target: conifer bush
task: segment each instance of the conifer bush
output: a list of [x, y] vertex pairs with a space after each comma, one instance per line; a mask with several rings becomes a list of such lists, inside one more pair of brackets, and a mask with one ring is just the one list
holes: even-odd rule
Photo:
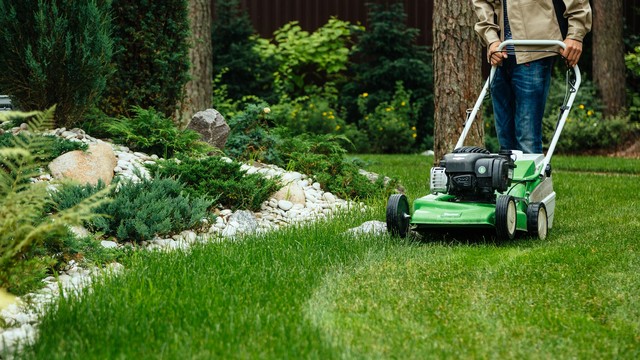
[[[406, 27], [406, 15], [403, 4], [399, 2], [385, 5], [370, 2], [368, 12], [369, 21], [366, 29], [355, 31], [354, 36], [358, 43], [350, 55], [349, 74], [354, 78], [343, 87], [339, 103], [344, 106], [347, 112], [346, 119], [350, 122], [357, 122], [359, 126], [366, 115], [374, 112], [377, 104], [392, 101], [396, 90], [396, 83], [400, 81], [406, 90], [411, 92], [411, 102], [416, 112], [415, 118], [410, 121], [416, 126], [417, 144], [430, 143], [433, 131], [433, 72], [430, 54], [425, 47], [415, 45], [420, 30]], [[366, 93], [369, 99], [365, 112], [359, 111], [357, 98]]]
[[262, 203], [270, 198], [270, 196], [278, 190], [279, 186], [277, 179], [268, 179], [259, 173], [247, 174], [245, 170], [241, 170], [241, 164], [237, 162], [230, 162], [218, 157], [194, 158], [183, 158], [178, 161], [172, 160], [163, 161], [149, 166], [150, 170], [164, 177], [174, 178], [184, 184], [187, 191], [194, 197], [204, 197], [215, 199], [215, 203], [225, 208], [238, 209], [246, 209], [258, 211]]
[[[256, 48], [258, 43], [252, 23], [246, 11], [242, 10], [238, 0], [215, 0], [215, 19], [212, 30], [212, 47], [214, 76], [220, 77], [219, 81], [226, 86], [227, 95], [230, 99], [237, 101], [248, 95], [253, 95], [268, 101], [276, 101], [273, 89], [273, 73], [276, 67], [274, 60], [270, 57], [262, 58]], [[218, 110], [219, 104], [213, 103]]]
[[153, 179], [144, 179], [139, 182], [128, 180], [121, 182], [118, 187], [111, 192], [112, 201], [97, 210], [103, 216], [93, 219], [90, 224], [91, 229], [101, 232], [109, 236], [115, 236], [118, 240], [139, 242], [152, 239], [156, 236], [168, 236], [179, 233], [184, 230], [196, 228], [201, 225], [201, 220], [208, 217], [207, 210], [212, 204], [211, 200], [200, 197], [191, 197], [186, 194], [184, 186], [178, 180], [157, 177]]
[[189, 78], [188, 36], [189, 32], [188, 5], [187, 0], [145, 1], [133, 0], [113, 0], [113, 24], [114, 54], [111, 65], [115, 72], [110, 79], [100, 108], [109, 116], [129, 116], [131, 107], [154, 108], [168, 117], [174, 116], [178, 103], [184, 98], [184, 86]]
[[113, 51], [113, 43], [111, 36], [110, 0], [53, 0], [49, 1], [33, 0], [0, 0], [0, 41], [2, 52], [0, 59], [0, 92], [10, 95], [15, 107], [25, 111], [44, 109], [56, 105], [55, 126], [69, 126], [82, 121], [82, 116], [98, 102], [106, 85], [107, 77], [111, 72], [109, 65]]

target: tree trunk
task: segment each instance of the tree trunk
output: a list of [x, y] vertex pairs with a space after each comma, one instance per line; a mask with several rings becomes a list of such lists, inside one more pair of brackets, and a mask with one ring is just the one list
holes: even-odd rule
[[618, 115], [626, 109], [625, 75], [626, 69], [624, 59], [623, 26], [623, 0], [593, 0], [593, 51], [593, 79], [603, 101], [605, 117]]
[[[434, 99], [435, 103], [434, 130], [434, 158], [436, 165], [444, 154], [452, 151], [463, 129], [466, 118], [466, 110], [473, 106], [481, 89], [482, 73], [482, 57], [481, 44], [475, 33], [473, 28], [477, 18], [473, 9], [471, 1], [465, 0], [434, 1], [433, 29], [434, 37], [433, 45], [434, 57]], [[477, 118], [466, 139], [465, 144], [483, 146], [484, 131], [482, 120]]]
[[190, 121], [194, 113], [211, 107], [212, 97], [212, 85], [213, 75], [212, 52], [211, 36], [212, 26], [212, 0], [189, 0], [189, 14], [191, 31], [190, 44], [191, 47], [189, 53], [191, 64], [190, 71], [191, 79], [185, 86], [186, 99], [181, 105], [179, 119], [181, 127], [186, 127]]

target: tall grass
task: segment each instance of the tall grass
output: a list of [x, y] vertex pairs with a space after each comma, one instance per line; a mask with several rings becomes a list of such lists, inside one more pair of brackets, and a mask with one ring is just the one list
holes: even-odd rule
[[[554, 177], [558, 197], [554, 227], [545, 241], [524, 237], [500, 245], [490, 241], [445, 241], [441, 236], [419, 241], [401, 241], [385, 235], [352, 237], [343, 231], [373, 217], [382, 220], [383, 208], [364, 214], [354, 211], [333, 220], [236, 242], [216, 243], [170, 254], [138, 253], [121, 276], [104, 279], [78, 298], [60, 301], [44, 318], [37, 343], [20, 356], [27, 359], [182, 358], [514, 358], [640, 358], [640, 230], [640, 183], [636, 174], [600, 175], [597, 167], [589, 173], [561, 171], [558, 164]], [[427, 173], [420, 165], [426, 158], [416, 156], [386, 157], [366, 157], [370, 170], [401, 178], [411, 198], [425, 194]], [[637, 161], [623, 166], [639, 169]]]

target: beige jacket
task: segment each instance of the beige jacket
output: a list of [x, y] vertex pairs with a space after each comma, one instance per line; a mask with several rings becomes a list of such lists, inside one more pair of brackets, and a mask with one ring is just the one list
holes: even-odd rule
[[[513, 40], [563, 40], [559, 27], [552, 0], [507, 0], [509, 21]], [[502, 29], [504, 28], [503, 5], [501, 0], [472, 0], [473, 5], [479, 21], [475, 24], [475, 30], [486, 46], [494, 42], [503, 40]], [[591, 28], [592, 20], [591, 8], [588, 0], [563, 0], [566, 6], [565, 16], [568, 20], [569, 28], [567, 38], [582, 41]], [[523, 63], [554, 55], [553, 53], [530, 53], [516, 52], [517, 63]], [[527, 47], [527, 49], [538, 50], [545, 49], [544, 47]], [[560, 49], [546, 48], [546, 50], [562, 50]], [[524, 50], [522, 47], [516, 50]]]

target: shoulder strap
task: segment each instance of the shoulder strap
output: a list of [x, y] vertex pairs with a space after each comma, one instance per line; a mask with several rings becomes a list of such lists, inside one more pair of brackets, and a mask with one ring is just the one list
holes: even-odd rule
[[563, 1], [564, 0], [553, 0], [553, 3], [556, 15], [560, 29], [563, 39], [567, 37], [568, 31], [568, 19], [564, 17], [564, 12], [566, 11], [566, 7]]

